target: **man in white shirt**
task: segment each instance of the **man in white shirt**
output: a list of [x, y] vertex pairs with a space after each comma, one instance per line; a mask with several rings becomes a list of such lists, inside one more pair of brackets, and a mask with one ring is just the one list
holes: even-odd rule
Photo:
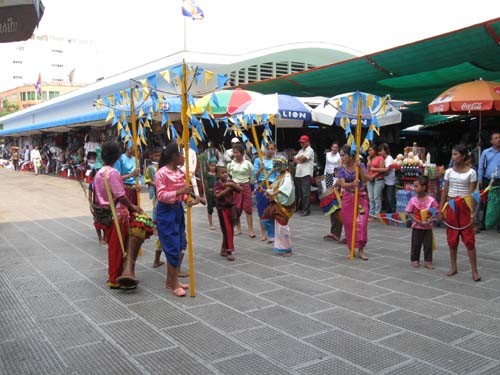
[[297, 208], [300, 206], [302, 209], [299, 213], [300, 216], [306, 216], [310, 215], [310, 195], [314, 164], [314, 152], [310, 145], [310, 138], [306, 135], [302, 135], [299, 140], [301, 148], [292, 161], [296, 164], [295, 177], [295, 185]]
[[241, 143], [241, 142], [238, 137], [234, 137], [231, 141], [231, 148], [227, 149], [224, 153], [223, 156], [223, 160], [225, 165], [229, 164], [232, 160], [233, 156], [233, 147], [236, 145]]
[[35, 148], [33, 148], [30, 154], [30, 158], [34, 169], [35, 175], [38, 175], [39, 171], [39, 169], [41, 166], [41, 155], [37, 145]]

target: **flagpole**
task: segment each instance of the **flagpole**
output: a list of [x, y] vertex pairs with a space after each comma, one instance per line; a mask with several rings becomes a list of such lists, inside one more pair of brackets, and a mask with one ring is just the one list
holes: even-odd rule
[[[185, 171], [186, 185], [190, 185], [189, 162], [189, 122], [187, 112], [188, 108], [187, 85], [187, 69], [185, 60], [183, 60], [182, 68], [181, 93], [181, 109], [182, 135], [182, 139], [184, 148], [185, 164]], [[190, 297], [195, 297], [196, 294], [195, 289], [194, 260], [192, 244], [191, 208], [189, 204], [187, 203], [186, 214], [187, 247], [189, 262], [190, 292]], [[188, 194], [187, 200], [189, 203], [190, 197]]]
[[183, 50], [186, 51], [187, 51], [187, 22], [186, 17], [182, 17], [184, 18], [184, 25], [183, 29], [184, 33], [183, 38]]
[[[355, 181], [359, 180], [360, 176], [360, 169], [357, 165], [359, 158], [359, 154], [361, 139], [361, 132], [362, 110], [362, 95], [358, 92], [357, 115], [357, 119], [355, 140], [356, 144], [355, 161]], [[350, 254], [349, 258], [354, 260], [355, 256], [355, 246], [357, 223], [359, 197], [359, 184], [355, 186], [354, 207], [352, 227], [351, 244]]]

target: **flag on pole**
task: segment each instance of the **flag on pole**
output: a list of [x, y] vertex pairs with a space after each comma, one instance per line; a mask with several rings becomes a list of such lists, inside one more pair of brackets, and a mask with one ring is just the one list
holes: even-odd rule
[[191, 17], [194, 20], [200, 20], [204, 19], [204, 13], [202, 9], [196, 4], [194, 0], [183, 0], [182, 3], [182, 12], [183, 16], [187, 17]]
[[42, 88], [41, 73], [39, 73], [37, 81], [35, 85], [35, 90], [37, 93], [37, 94], [41, 96], [42, 94]]

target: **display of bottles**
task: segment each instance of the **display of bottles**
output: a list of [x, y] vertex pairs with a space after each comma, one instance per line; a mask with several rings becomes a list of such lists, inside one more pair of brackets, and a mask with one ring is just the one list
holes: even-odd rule
[[408, 165], [404, 165], [403, 167], [402, 165], [401, 171], [402, 175], [408, 177], [417, 177], [422, 176], [422, 171], [419, 166]]

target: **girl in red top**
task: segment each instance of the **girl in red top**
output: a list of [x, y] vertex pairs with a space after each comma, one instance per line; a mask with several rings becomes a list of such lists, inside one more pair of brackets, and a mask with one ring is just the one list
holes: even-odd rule
[[382, 195], [384, 187], [384, 178], [383, 173], [378, 173], [375, 169], [384, 167], [384, 160], [382, 156], [377, 155], [376, 146], [371, 146], [368, 150], [368, 160], [367, 164], [369, 181], [367, 183], [367, 190], [369, 198], [369, 220], [375, 220], [373, 217], [377, 215], [381, 212], [382, 204]]
[[235, 210], [234, 199], [234, 191], [241, 192], [242, 188], [240, 185], [228, 179], [228, 173], [226, 167], [221, 166], [217, 168], [217, 174], [218, 180], [215, 184], [214, 190], [216, 206], [223, 238], [220, 255], [227, 257], [227, 260], [231, 261], [235, 260], [233, 253], [234, 249], [234, 225], [237, 220], [237, 215], [233, 214]]

